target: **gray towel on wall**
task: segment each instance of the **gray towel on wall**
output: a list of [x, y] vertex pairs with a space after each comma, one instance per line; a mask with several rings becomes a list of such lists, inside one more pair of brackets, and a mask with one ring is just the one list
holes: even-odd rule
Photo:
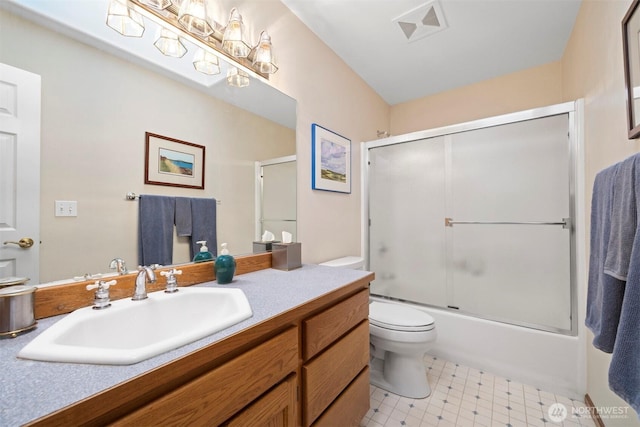
[[191, 198], [191, 218], [192, 222], [191, 245], [191, 260], [199, 252], [200, 246], [195, 242], [205, 240], [209, 251], [216, 257], [217, 255], [217, 229], [216, 222], [217, 216], [216, 207], [216, 200], [212, 198]]
[[616, 164], [598, 173], [595, 179], [592, 198], [590, 244], [590, 254], [588, 278], [587, 305], [585, 324], [594, 334], [593, 346], [610, 354], [613, 350], [617, 332], [625, 286], [625, 282], [614, 277], [604, 273], [604, 264], [610, 239], [613, 190], [619, 165]]
[[627, 280], [627, 277], [637, 222], [636, 197], [634, 189], [634, 183], [636, 171], [636, 165], [640, 157], [635, 155], [618, 164], [617, 172], [613, 185], [613, 198], [612, 202], [610, 232], [604, 264], [604, 272], [609, 275], [620, 280]]
[[139, 265], [148, 265], [155, 264], [168, 265], [172, 264], [173, 246], [173, 229], [175, 213], [175, 197], [148, 195], [141, 195], [139, 201], [139, 244], [138, 249], [139, 259], [138, 261]]
[[[609, 385], [612, 390], [626, 401], [640, 415], [640, 235], [637, 228], [632, 231], [633, 237], [633, 244], [631, 249], [627, 280], [623, 298], [618, 329], [609, 370]], [[637, 204], [640, 199], [640, 168], [635, 167], [635, 178], [632, 183]], [[640, 205], [636, 204], [636, 212], [640, 211]], [[632, 219], [638, 222], [637, 216]]]
[[192, 230], [192, 221], [191, 202], [191, 198], [183, 197], [175, 197], [175, 223], [177, 235], [181, 237], [186, 236], [191, 236]]

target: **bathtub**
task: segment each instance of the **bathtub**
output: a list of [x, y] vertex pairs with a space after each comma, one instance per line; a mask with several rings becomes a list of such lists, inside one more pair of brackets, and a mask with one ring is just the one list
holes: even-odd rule
[[579, 336], [570, 336], [491, 321], [430, 307], [403, 302], [397, 302], [371, 295], [371, 300], [409, 306], [425, 312], [434, 317], [438, 338], [428, 353], [434, 356], [482, 370], [553, 393], [582, 401], [586, 392], [586, 363], [584, 339]]

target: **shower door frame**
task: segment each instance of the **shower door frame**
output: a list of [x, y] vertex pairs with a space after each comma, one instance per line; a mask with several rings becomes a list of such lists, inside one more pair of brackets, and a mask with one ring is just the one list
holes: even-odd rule
[[[254, 162], [254, 179], [255, 183], [254, 188], [255, 211], [254, 212], [254, 237], [255, 241], [261, 241], [263, 230], [263, 222], [265, 221], [263, 209], [264, 200], [263, 195], [263, 167], [276, 165], [286, 163], [293, 163], [297, 162], [297, 157], [294, 153], [294, 155], [285, 156], [261, 161]], [[277, 219], [286, 222], [296, 222], [296, 227], [294, 241], [298, 231], [297, 222], [297, 202], [296, 203], [296, 219]], [[297, 190], [294, 196], [297, 201]]]
[[[487, 320], [544, 331], [573, 336], [578, 336], [578, 283], [583, 283], [585, 267], [584, 255], [585, 251], [584, 212], [576, 209], [577, 203], [584, 207], [583, 171], [584, 157], [582, 146], [583, 100], [569, 102], [452, 125], [404, 134], [362, 143], [361, 157], [362, 213], [361, 231], [362, 241], [361, 251], [365, 260], [366, 269], [370, 269], [370, 246], [369, 233], [371, 222], [369, 210], [369, 153], [371, 149], [438, 137], [445, 137], [453, 134], [566, 114], [568, 115], [569, 177], [570, 273], [570, 329], [566, 329], [490, 317], [461, 310], [411, 301], [406, 301], [413, 304]], [[404, 300], [372, 294], [379, 297], [402, 302]]]

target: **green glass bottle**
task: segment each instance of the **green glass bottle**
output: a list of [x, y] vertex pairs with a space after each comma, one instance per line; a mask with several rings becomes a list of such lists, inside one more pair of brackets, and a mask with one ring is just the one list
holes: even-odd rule
[[227, 248], [227, 243], [221, 243], [221, 249], [220, 254], [215, 260], [214, 266], [215, 270], [216, 279], [218, 284], [226, 284], [231, 283], [235, 272], [236, 266], [236, 262], [233, 256], [229, 255], [229, 252]]

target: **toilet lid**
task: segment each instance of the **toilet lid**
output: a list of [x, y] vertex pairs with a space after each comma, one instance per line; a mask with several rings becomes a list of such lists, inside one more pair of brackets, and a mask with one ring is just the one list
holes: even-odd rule
[[370, 323], [383, 328], [401, 331], [426, 331], [434, 328], [434, 319], [428, 314], [419, 310], [394, 304], [373, 301], [369, 306], [369, 319]]

